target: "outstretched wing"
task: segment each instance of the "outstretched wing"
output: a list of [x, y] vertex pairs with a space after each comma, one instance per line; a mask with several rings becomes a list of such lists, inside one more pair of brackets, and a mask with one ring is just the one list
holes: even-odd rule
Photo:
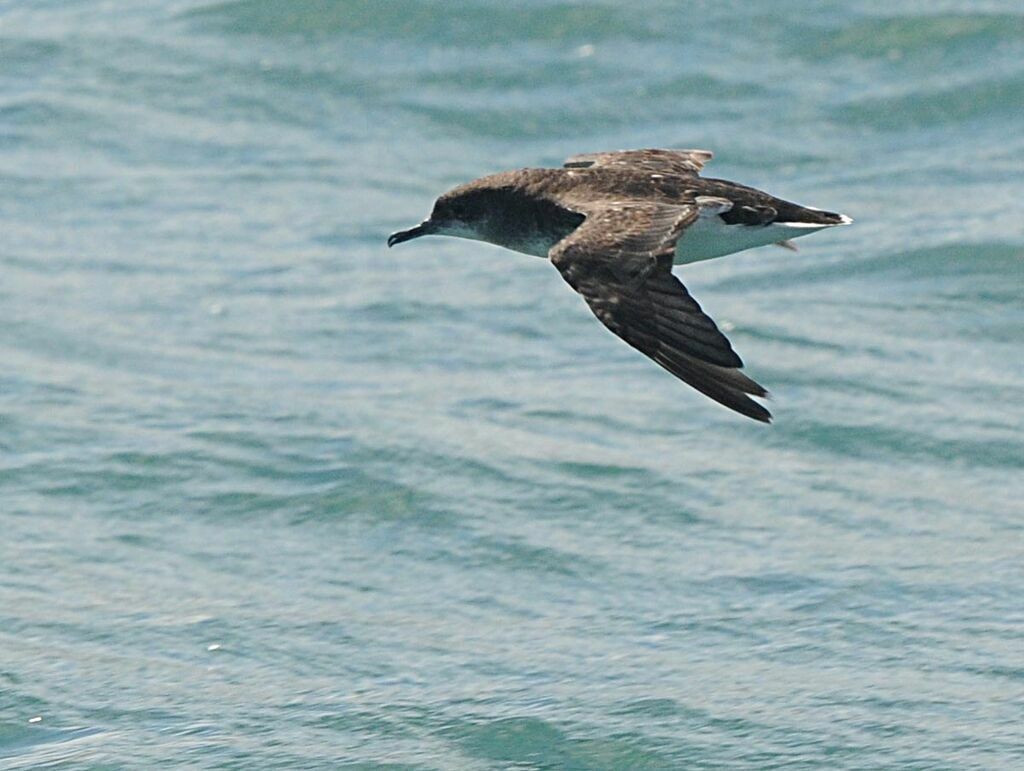
[[680, 176], [690, 176], [698, 174], [713, 155], [710, 151], [695, 149], [668, 150], [664, 149], [639, 149], [633, 150], [579, 154], [566, 159], [563, 165], [567, 168], [574, 168], [612, 166], [627, 167], [649, 172]]
[[721, 404], [759, 421], [770, 422], [772, 414], [749, 396], [766, 397], [765, 389], [739, 371], [743, 363], [726, 338], [671, 271], [674, 248], [681, 233], [698, 218], [697, 205], [669, 205], [646, 202], [620, 202], [587, 207], [585, 223], [550, 249], [549, 256], [564, 278], [584, 298], [595, 315], [610, 330], [677, 377]]

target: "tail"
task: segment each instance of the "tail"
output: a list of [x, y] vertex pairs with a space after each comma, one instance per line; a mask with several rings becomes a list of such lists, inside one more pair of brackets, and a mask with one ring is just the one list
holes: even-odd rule
[[852, 224], [852, 218], [842, 214], [798, 205], [787, 202], [780, 202], [781, 205], [777, 205], [777, 214], [774, 223], [795, 227], [805, 226], [824, 227]]

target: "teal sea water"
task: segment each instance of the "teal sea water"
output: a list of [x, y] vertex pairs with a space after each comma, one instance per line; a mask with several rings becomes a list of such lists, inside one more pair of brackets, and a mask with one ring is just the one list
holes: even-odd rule
[[[0, 769], [200, 768], [205, 769], [1010, 769], [1024, 765], [1024, 8], [1015, 0], [909, 0], [800, 3], [343, 0], [21, 0], [0, 5]], [[708, 173], [853, 216], [857, 225], [801, 239], [799, 253], [764, 248], [676, 270], [773, 395], [774, 426], [742, 419], [687, 388], [606, 332], [546, 262], [466, 241], [432, 238], [387, 251], [386, 234], [419, 221], [442, 189], [493, 170], [556, 163], [573, 152], [643, 146], [704, 146], [717, 152]]]

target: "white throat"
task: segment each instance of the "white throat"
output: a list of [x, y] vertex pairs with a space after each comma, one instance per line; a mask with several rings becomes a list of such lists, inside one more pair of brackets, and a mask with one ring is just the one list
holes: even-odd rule
[[482, 228], [477, 228], [460, 222], [442, 226], [432, 232], [437, 235], [443, 235], [486, 242], [528, 255], [547, 258], [549, 251], [558, 239], [545, 238], [539, 233], [535, 233], [526, 238], [507, 238], [493, 230]]

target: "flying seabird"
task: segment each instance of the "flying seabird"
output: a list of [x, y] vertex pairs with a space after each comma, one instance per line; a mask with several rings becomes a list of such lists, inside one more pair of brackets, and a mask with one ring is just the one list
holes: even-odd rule
[[723, 405], [758, 421], [771, 422], [771, 412], [750, 397], [767, 397], [767, 390], [740, 371], [743, 363], [720, 330], [672, 273], [673, 264], [688, 264], [768, 244], [793, 248], [790, 240], [826, 228], [853, 222], [844, 215], [802, 206], [734, 182], [698, 176], [713, 154], [705, 150], [644, 149], [574, 155], [560, 168], [532, 168], [496, 173], [461, 185], [438, 197], [430, 217], [415, 227], [390, 235], [388, 246], [426, 235], [447, 235], [489, 242], [523, 253], [548, 258], [607, 328], [677, 377]]

